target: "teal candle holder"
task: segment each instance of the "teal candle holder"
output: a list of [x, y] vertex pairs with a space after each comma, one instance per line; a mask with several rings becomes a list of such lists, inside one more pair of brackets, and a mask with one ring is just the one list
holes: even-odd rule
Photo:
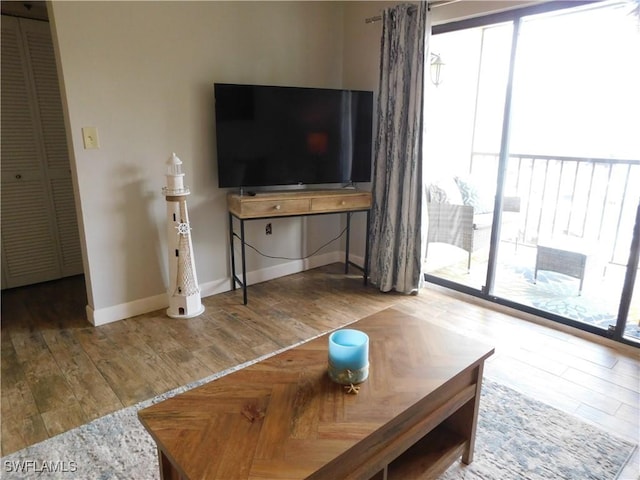
[[335, 331], [329, 335], [328, 362], [328, 374], [331, 380], [342, 385], [351, 385], [364, 382], [368, 378], [369, 370], [369, 338], [367, 334], [361, 331], [353, 329], [341, 329]]

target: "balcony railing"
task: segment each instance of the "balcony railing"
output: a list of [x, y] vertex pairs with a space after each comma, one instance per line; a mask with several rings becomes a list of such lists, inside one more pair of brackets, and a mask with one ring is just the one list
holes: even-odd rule
[[[510, 154], [508, 162], [504, 194], [508, 196], [518, 196], [521, 200], [521, 210], [519, 241], [526, 244], [536, 245], [540, 239], [559, 235], [568, 236], [590, 243], [607, 257], [608, 262], [623, 265], [627, 263], [636, 210], [640, 197], [640, 160], [630, 160], [519, 154]], [[499, 155], [495, 153], [473, 153], [472, 158], [471, 175], [480, 174], [486, 179], [487, 172], [493, 172], [493, 178], [496, 178]]]

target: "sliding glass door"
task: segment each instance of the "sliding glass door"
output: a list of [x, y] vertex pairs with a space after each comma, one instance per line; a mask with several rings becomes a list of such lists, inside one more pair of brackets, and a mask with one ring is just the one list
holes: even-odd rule
[[474, 151], [499, 152], [503, 120], [503, 110], [494, 106], [504, 104], [508, 74], [512, 23], [473, 28], [434, 36], [430, 40], [431, 62], [441, 59], [445, 63], [437, 79], [433, 67], [425, 86], [426, 105], [424, 117], [425, 133], [424, 137], [425, 167], [429, 199], [428, 206], [430, 227], [425, 269], [428, 273], [446, 282], [453, 282], [478, 291], [485, 285], [493, 215], [494, 192], [496, 187], [497, 165], [492, 158], [479, 162], [475, 157]]
[[[640, 340], [637, 285], [637, 247], [633, 237], [640, 192], [640, 146], [637, 142], [640, 74], [640, 21], [626, 2], [587, 5], [566, 10], [539, 13], [532, 9], [500, 15], [483, 21], [464, 22], [431, 37], [431, 50], [440, 62], [440, 82], [427, 82], [425, 97], [425, 166], [430, 216], [426, 270], [428, 280], [467, 291], [600, 334], [632, 342]], [[452, 206], [458, 201], [473, 209]], [[450, 177], [463, 199], [457, 198]], [[434, 213], [447, 214], [446, 222]]]

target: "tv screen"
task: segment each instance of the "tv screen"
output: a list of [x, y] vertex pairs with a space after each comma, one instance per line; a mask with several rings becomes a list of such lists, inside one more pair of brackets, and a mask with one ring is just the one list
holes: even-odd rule
[[366, 182], [371, 181], [373, 92], [367, 91], [227, 84], [216, 83], [214, 87], [219, 187], [245, 187]]

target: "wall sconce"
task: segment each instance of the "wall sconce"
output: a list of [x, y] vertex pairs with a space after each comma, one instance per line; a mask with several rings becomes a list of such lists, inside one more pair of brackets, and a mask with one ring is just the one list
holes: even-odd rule
[[431, 81], [436, 87], [442, 83], [441, 73], [442, 75], [442, 70], [445, 64], [442, 60], [439, 54], [431, 53], [430, 66], [430, 75]]

